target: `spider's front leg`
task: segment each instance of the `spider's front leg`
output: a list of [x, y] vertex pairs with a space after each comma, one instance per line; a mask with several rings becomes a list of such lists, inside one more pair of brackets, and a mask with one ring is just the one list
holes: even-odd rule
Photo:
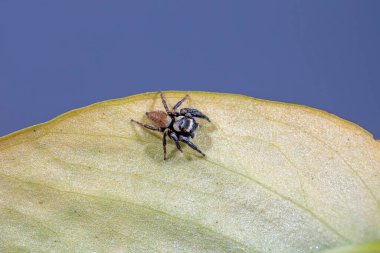
[[195, 144], [190, 141], [188, 137], [185, 137], [181, 135], [179, 135], [179, 139], [180, 141], [185, 143], [193, 149], [198, 152], [204, 156], [206, 155], [195, 145]]
[[185, 116], [189, 116], [199, 118], [205, 119], [210, 122], [211, 122], [209, 118], [204, 114], [198, 110], [196, 109], [188, 108], [184, 108], [180, 110], [180, 115]]

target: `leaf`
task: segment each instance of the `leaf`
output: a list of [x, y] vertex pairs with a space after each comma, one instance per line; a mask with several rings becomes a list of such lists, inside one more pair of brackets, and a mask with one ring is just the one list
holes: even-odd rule
[[356, 245], [352, 245], [344, 247], [337, 248], [324, 251], [322, 252], [325, 253], [376, 253], [380, 252], [380, 241], [375, 241], [377, 242], [373, 242], [364, 244]]
[[[198, 120], [201, 126], [194, 141], [208, 156], [203, 157], [186, 146], [182, 155], [172, 143], [168, 143], [168, 160], [163, 161], [162, 134], [144, 129], [130, 122], [131, 118], [147, 122], [144, 112], [163, 108], [158, 93], [149, 93], [99, 103], [67, 113], [49, 122], [22, 130], [0, 139], [0, 252], [250, 252], [317, 252], [324, 249], [373, 241], [380, 238], [380, 144], [367, 132], [356, 125], [324, 112], [307, 107], [260, 100], [237, 95], [199, 92], [189, 92], [190, 98], [183, 106], [198, 109], [210, 117], [212, 122]], [[164, 92], [171, 106], [184, 96], [185, 92]]]

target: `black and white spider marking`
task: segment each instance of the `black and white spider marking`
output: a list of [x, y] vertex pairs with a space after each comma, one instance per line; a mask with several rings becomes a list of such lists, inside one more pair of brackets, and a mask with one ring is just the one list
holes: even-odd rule
[[130, 120], [150, 130], [156, 131], [163, 132], [163, 138], [164, 160], [166, 160], [166, 140], [167, 136], [174, 141], [177, 148], [182, 152], [183, 152], [181, 147], [179, 141], [183, 142], [204, 156], [206, 155], [194, 144], [189, 139], [195, 137], [195, 133], [199, 126], [199, 125], [194, 118], [198, 118], [205, 119], [210, 122], [210, 119], [204, 114], [196, 109], [190, 108], [184, 108], [177, 112], [178, 107], [190, 96], [188, 94], [182, 99], [176, 103], [172, 110], [169, 110], [168, 106], [161, 91], [160, 96], [165, 109], [165, 111], [158, 110], [156, 111], [146, 112], [146, 115], [153, 125], [153, 126], [139, 122], [133, 119]]

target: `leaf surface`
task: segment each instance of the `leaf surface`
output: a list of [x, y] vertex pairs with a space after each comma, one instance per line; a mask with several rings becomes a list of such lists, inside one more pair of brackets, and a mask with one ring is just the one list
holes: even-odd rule
[[[373, 241], [380, 238], [380, 144], [368, 132], [349, 122], [324, 112], [306, 107], [260, 100], [237, 95], [199, 92], [189, 92], [190, 98], [183, 106], [198, 109], [210, 117], [212, 122], [197, 120], [201, 125], [194, 142], [207, 156], [203, 157], [188, 147], [183, 146], [185, 152], [181, 154], [169, 140], [167, 161], [163, 161], [162, 134], [150, 131], [130, 122], [131, 118], [146, 122], [145, 112], [163, 108], [158, 93], [149, 93], [99, 103], [69, 112], [46, 123], [25, 129], [0, 139], [0, 252], [9, 252], [232, 252], [317, 252], [325, 249]], [[164, 92], [169, 104], [173, 105], [184, 96], [185, 92]]]

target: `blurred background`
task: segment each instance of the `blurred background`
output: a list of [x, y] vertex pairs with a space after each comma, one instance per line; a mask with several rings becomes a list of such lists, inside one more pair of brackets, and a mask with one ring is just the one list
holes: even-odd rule
[[71, 1], [26, 1], [0, 0], [0, 136], [4, 135], [31, 125], [43, 122], [69, 110], [104, 100], [150, 91], [167, 90], [199, 90], [242, 94], [259, 98], [306, 105], [324, 110], [356, 123], [380, 138], [380, 1], [325, 0], [321, 1], [242, 1], [219, 0], [187, 1], [178, 0], [168, 1], [83, 0]]

